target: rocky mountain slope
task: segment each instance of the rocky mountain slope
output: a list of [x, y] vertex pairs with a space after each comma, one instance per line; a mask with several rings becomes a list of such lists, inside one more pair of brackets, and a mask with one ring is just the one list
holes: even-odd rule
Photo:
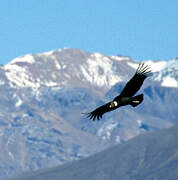
[[144, 135], [140, 135], [134, 138], [123, 144], [118, 145], [96, 154], [88, 158], [61, 166], [45, 170], [41, 170], [34, 173], [28, 174], [17, 178], [17, 180], [64, 180], [62, 179], [69, 180], [91, 180], [116, 180], [120, 179], [125, 180], [149, 180], [153, 179], [170, 180], [178, 180], [178, 145], [177, 141], [178, 135], [178, 126], [175, 127], [158, 131], [153, 133], [148, 133]]
[[0, 143], [1, 147], [0, 160], [2, 162], [0, 166], [0, 175], [1, 179], [9, 175], [13, 175], [21, 172], [32, 171], [42, 168], [51, 167], [88, 156], [92, 154], [107, 148], [115, 144], [124, 142], [135, 136], [148, 131], [156, 130], [177, 124], [178, 110], [177, 112], [178, 100], [178, 60], [174, 59], [169, 61], [146, 61], [154, 71], [152, 78], [146, 80], [140, 92], [144, 92], [145, 96], [144, 102], [136, 108], [129, 107], [124, 107], [105, 115], [101, 122], [92, 122], [84, 117], [81, 113], [90, 111], [102, 104], [110, 100], [121, 91], [125, 84], [133, 75], [139, 63], [132, 60], [128, 57], [116, 56], [108, 56], [97, 53], [91, 53], [82, 51], [78, 49], [62, 49], [41, 54], [27, 55], [16, 58], [6, 65], [0, 67]]

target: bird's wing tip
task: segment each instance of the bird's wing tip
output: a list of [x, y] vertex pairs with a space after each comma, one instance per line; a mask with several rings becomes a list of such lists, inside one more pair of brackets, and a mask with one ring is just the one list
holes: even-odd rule
[[99, 120], [102, 118], [102, 115], [99, 115], [93, 112], [88, 112], [90, 113], [80, 113], [83, 115], [87, 118], [89, 118], [91, 120], [95, 121], [96, 119]]
[[136, 71], [136, 75], [137, 74], [143, 75], [147, 77], [152, 75], [153, 74], [149, 66], [147, 65], [143, 62], [144, 63], [139, 63], [139, 65]]

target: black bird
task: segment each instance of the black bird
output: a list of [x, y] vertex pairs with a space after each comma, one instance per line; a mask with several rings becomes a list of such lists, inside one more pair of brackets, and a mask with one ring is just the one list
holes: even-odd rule
[[115, 97], [112, 101], [107, 103], [104, 105], [99, 107], [93, 111], [89, 113], [86, 113], [88, 119], [89, 118], [93, 120], [93, 121], [97, 118], [98, 121], [102, 117], [104, 113], [112, 111], [122, 106], [129, 105], [135, 107], [140, 104], [143, 100], [143, 94], [142, 94], [135, 96], [134, 96], [137, 91], [139, 90], [142, 85], [144, 81], [148, 76], [152, 75], [150, 68], [149, 69], [148, 65], [144, 65], [144, 63], [140, 63], [133, 77], [128, 81], [126, 85], [122, 91], [119, 96]]

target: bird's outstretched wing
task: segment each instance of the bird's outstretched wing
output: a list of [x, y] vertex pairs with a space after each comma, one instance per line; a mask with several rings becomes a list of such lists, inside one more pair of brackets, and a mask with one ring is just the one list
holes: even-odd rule
[[133, 77], [129, 80], [119, 96], [122, 97], [131, 97], [139, 90], [142, 85], [144, 81], [148, 76], [152, 75], [151, 71], [148, 66], [148, 65], [143, 64], [145, 63], [140, 63], [136, 71], [136, 72]]
[[111, 111], [115, 109], [115, 107], [111, 107], [111, 102], [110, 102], [108, 103], [107, 103], [97, 108], [93, 111], [88, 113], [82, 113], [84, 114], [88, 117], [86, 118], [89, 118], [93, 120], [94, 122], [97, 118], [98, 121], [101, 117], [102, 119], [102, 115], [107, 112]]

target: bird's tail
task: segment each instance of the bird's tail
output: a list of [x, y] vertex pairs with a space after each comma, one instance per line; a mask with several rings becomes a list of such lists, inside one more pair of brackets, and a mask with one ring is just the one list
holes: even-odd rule
[[130, 105], [133, 105], [131, 106], [135, 107], [140, 104], [143, 100], [143, 94], [139, 94], [141, 95], [138, 95], [132, 98]]

